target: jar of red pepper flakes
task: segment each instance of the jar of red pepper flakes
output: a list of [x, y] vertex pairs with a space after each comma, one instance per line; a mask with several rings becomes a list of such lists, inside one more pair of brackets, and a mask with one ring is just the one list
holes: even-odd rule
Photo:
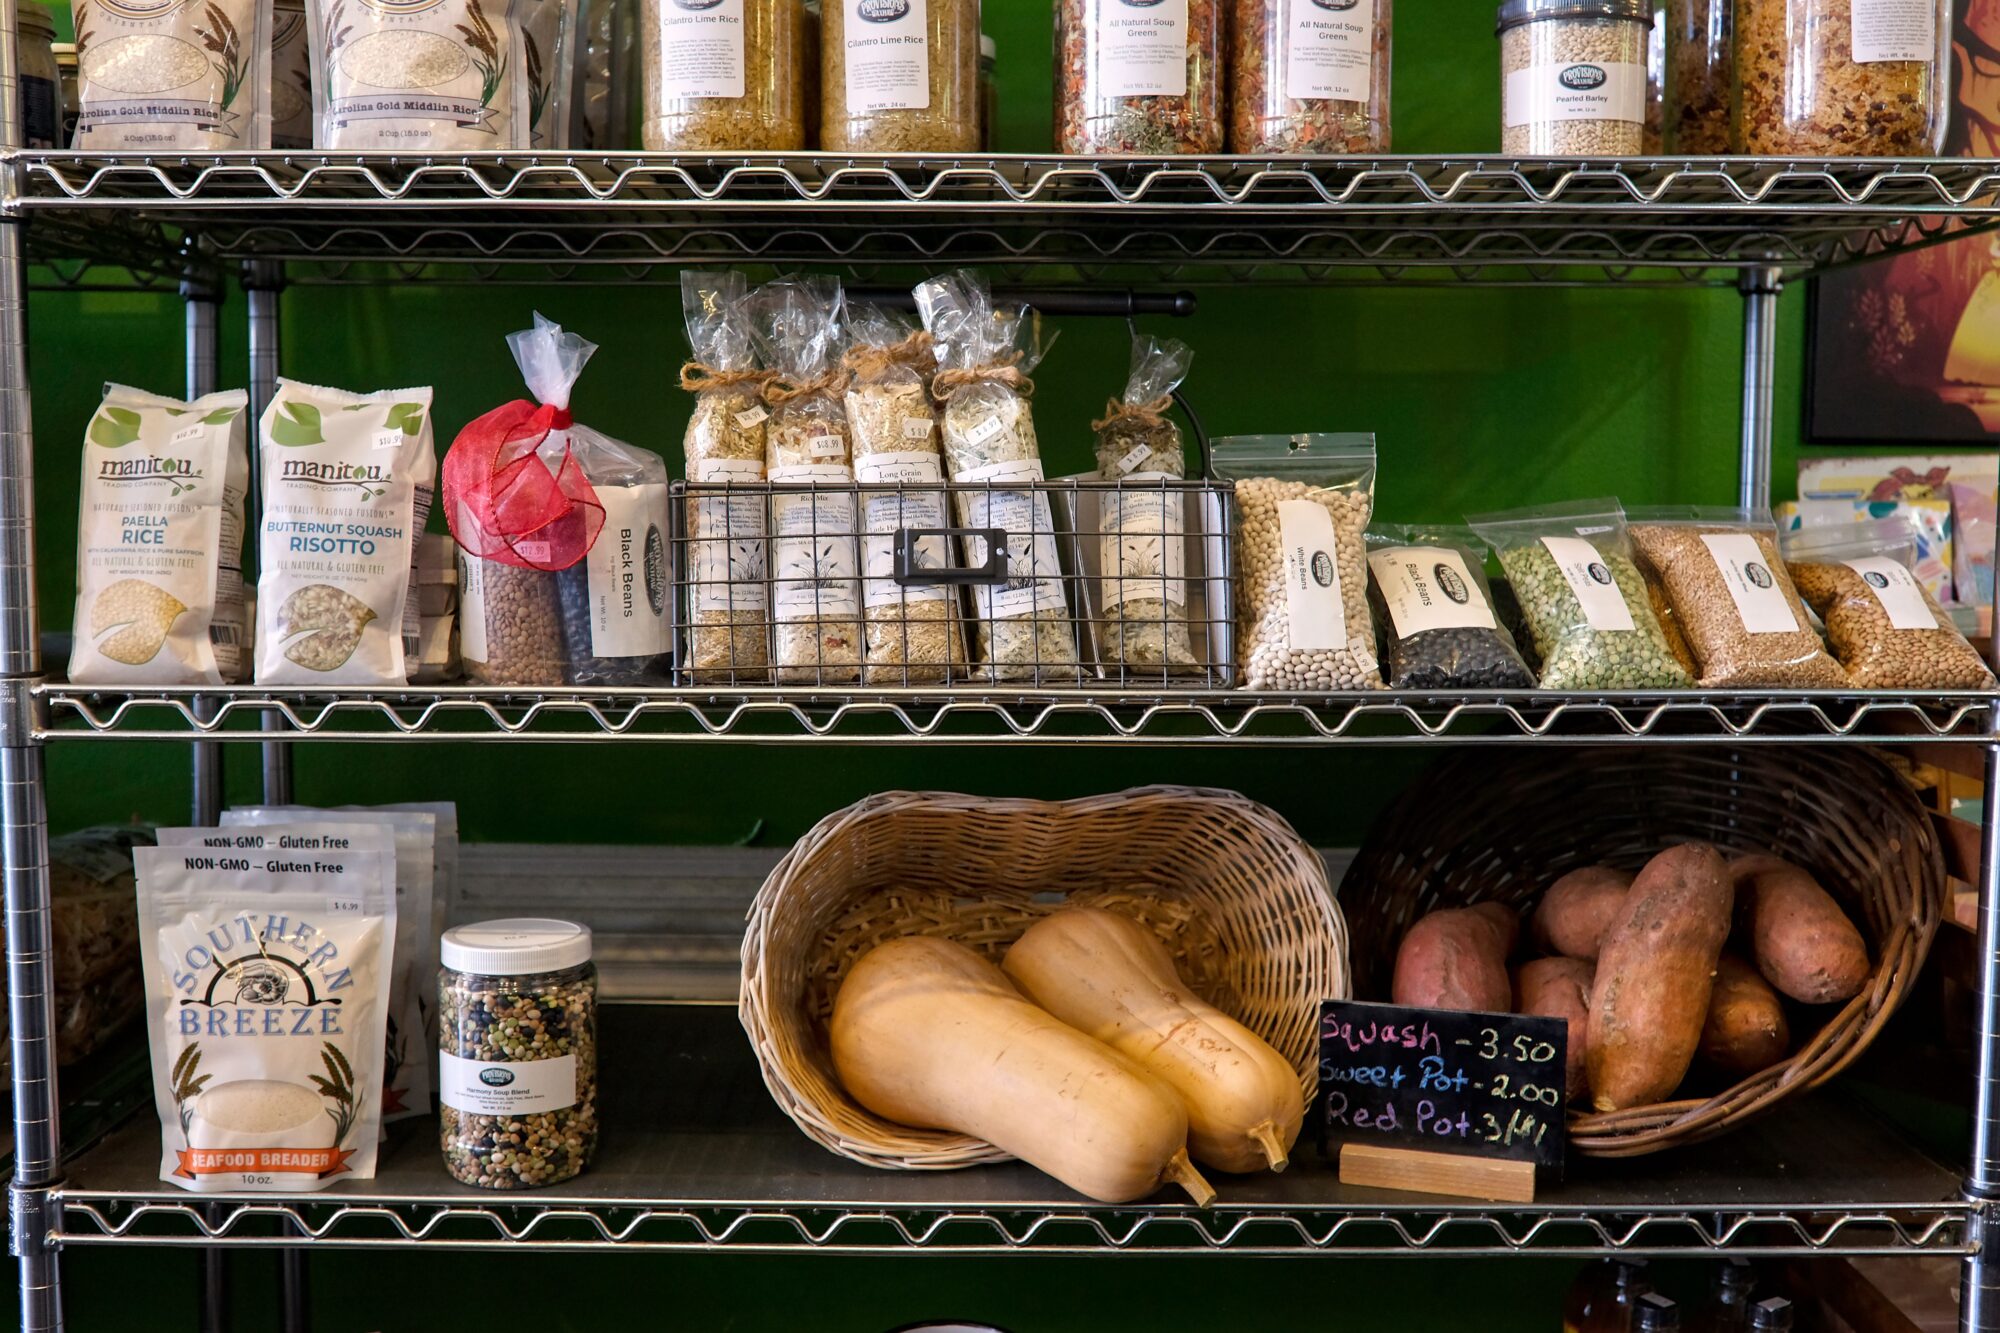
[[1057, 0], [1055, 119], [1058, 150], [1064, 153], [1114, 155], [1212, 154], [1222, 152], [1225, 136], [1223, 93], [1223, 0]]
[[1326, 155], [1384, 153], [1390, 148], [1391, 0], [1233, 0], [1230, 53], [1231, 113], [1229, 151], [1249, 155]]

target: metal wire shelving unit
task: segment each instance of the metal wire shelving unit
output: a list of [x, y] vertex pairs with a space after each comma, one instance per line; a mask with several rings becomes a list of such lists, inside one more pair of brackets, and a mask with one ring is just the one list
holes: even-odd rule
[[[60, 1328], [60, 1252], [85, 1245], [244, 1247], [435, 1245], [467, 1248], [1001, 1253], [1948, 1254], [1965, 1259], [1964, 1329], [2000, 1333], [2000, 1268], [1986, 1248], [2000, 1213], [2000, 967], [1988, 956], [1979, 1013], [1980, 1077], [1970, 1169], [1935, 1162], [1836, 1090], [1799, 1102], [1691, 1160], [1581, 1167], [1541, 1205], [1497, 1207], [1372, 1194], [1305, 1171], [1243, 1185], [1222, 1208], [1081, 1205], [1022, 1168], [934, 1176], [871, 1174], [817, 1152], [776, 1117], [721, 1010], [608, 1010], [608, 1021], [666, 1025], [651, 1037], [690, 1053], [695, 1073], [668, 1086], [629, 1086], [605, 1116], [622, 1127], [596, 1171], [560, 1190], [502, 1199], [451, 1184], [421, 1130], [391, 1142], [380, 1178], [305, 1199], [190, 1197], [158, 1184], [155, 1129], [143, 1117], [68, 1160], [58, 1140], [51, 1069], [44, 747], [109, 740], [194, 742], [198, 818], [214, 814], [216, 754], [228, 743], [262, 744], [266, 799], [286, 799], [292, 741], [1260, 745], [1959, 743], [1981, 746], [1988, 766], [1983, 937], [2000, 939], [2000, 697], [1979, 694], [1325, 695], [1134, 689], [437, 689], [342, 694], [280, 689], [93, 691], [43, 678], [33, 587], [31, 442], [21, 302], [27, 283], [180, 282], [188, 301], [189, 390], [214, 386], [214, 295], [232, 277], [248, 293], [252, 406], [260, 408], [278, 367], [277, 306], [286, 283], [648, 281], [687, 263], [834, 264], [865, 281], [963, 261], [1050, 286], [1362, 283], [1734, 285], [1745, 298], [1741, 498], [1768, 503], [1774, 304], [1785, 280], [2000, 224], [2000, 164], [1973, 161], [1561, 160], [1460, 157], [1303, 161], [708, 157], [564, 154], [378, 158], [316, 153], [128, 156], [13, 151], [0, 157], [0, 847], [4, 856], [17, 1164], [10, 1195], [25, 1330]], [[0, 0], [0, 143], [13, 142], [12, 9]]]

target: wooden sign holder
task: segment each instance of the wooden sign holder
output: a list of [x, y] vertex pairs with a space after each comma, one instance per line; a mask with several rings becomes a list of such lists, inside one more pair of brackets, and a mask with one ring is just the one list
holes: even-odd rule
[[1340, 1146], [1339, 1177], [1343, 1184], [1401, 1191], [1460, 1196], [1490, 1201], [1531, 1203], [1535, 1200], [1536, 1172], [1533, 1162], [1422, 1151], [1351, 1142]]

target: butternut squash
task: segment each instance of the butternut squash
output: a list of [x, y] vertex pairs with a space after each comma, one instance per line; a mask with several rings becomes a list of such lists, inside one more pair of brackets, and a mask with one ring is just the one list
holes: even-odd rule
[[1026, 997], [1066, 1023], [1118, 1051], [1170, 1085], [1187, 1108], [1190, 1153], [1200, 1163], [1232, 1173], [1284, 1169], [1303, 1122], [1304, 1107], [1300, 1079], [1289, 1063], [1255, 1033], [1193, 994], [1180, 980], [1166, 946], [1149, 928], [1127, 917], [1099, 909], [1068, 909], [1039, 920], [1007, 952], [1001, 966]]
[[958, 943], [910, 936], [881, 944], [859, 959], [835, 996], [830, 1035], [834, 1069], [850, 1096], [878, 1115], [910, 1126], [958, 1132], [988, 1141], [1089, 1197], [1109, 1204], [1136, 1200], [1174, 1182], [1205, 1206], [1215, 1195], [1187, 1156], [1187, 1115], [1171, 1088], [1128, 1059], [1028, 1002], [997, 967]]

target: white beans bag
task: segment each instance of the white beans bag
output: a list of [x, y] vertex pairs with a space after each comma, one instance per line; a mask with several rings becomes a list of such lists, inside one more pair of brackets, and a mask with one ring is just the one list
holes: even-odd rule
[[247, 629], [241, 564], [248, 471], [246, 394], [238, 389], [184, 402], [112, 383], [86, 431], [82, 458], [73, 645], [68, 678], [77, 684], [218, 684], [243, 680]]
[[431, 424], [431, 388], [415, 388], [359, 394], [280, 379], [261, 422], [262, 506], [255, 679], [258, 684], [403, 686], [417, 663], [421, 625], [415, 588], [418, 539], [428, 518], [437, 471]]
[[[375, 1175], [391, 943], [394, 933], [393, 852], [379, 850], [388, 836], [383, 830], [359, 827], [287, 839], [259, 830], [161, 830], [162, 839], [184, 844], [134, 849], [155, 1102], [162, 1125], [161, 1179], [193, 1192], [297, 1194]], [[372, 834], [376, 850], [360, 850], [358, 834]]]

